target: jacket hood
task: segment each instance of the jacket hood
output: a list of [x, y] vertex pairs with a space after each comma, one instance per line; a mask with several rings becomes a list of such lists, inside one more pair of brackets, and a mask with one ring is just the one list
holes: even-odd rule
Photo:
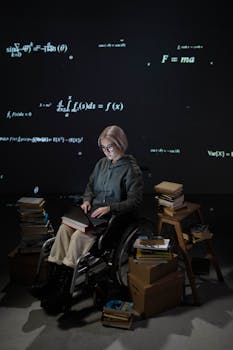
[[131, 155], [126, 154], [121, 158], [117, 161], [117, 162], [113, 164], [110, 160], [106, 158], [107, 161], [111, 167], [118, 167], [122, 166], [126, 164], [128, 165], [129, 163], [133, 166], [138, 166], [135, 157]]

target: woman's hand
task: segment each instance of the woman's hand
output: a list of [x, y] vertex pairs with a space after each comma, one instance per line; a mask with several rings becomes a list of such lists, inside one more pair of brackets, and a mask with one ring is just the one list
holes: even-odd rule
[[89, 201], [84, 201], [82, 205], [81, 206], [81, 207], [86, 214], [91, 208], [91, 205]]
[[103, 216], [104, 215], [105, 215], [110, 212], [110, 206], [105, 206], [107, 207], [101, 207], [93, 211], [92, 215], [90, 216], [98, 218]]

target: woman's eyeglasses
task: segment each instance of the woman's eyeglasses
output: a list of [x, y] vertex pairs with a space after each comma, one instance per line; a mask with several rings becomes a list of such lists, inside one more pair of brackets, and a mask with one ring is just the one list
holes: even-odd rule
[[106, 147], [101, 145], [98, 147], [104, 152], [108, 151], [106, 152], [112, 152], [114, 149], [114, 145], [112, 144], [107, 145]]

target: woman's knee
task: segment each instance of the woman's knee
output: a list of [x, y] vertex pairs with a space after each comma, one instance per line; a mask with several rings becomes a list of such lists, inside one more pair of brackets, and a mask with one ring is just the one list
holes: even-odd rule
[[83, 238], [85, 235], [86, 234], [78, 230], [77, 230], [75, 231], [74, 231], [71, 237], [71, 241], [75, 241], [83, 239]]
[[73, 228], [66, 226], [68, 225], [62, 224], [61, 224], [58, 230], [57, 234], [59, 234], [64, 235], [62, 234], [72, 235], [74, 233], [74, 229], [71, 229]]
[[58, 230], [56, 235], [56, 239], [54, 240], [58, 241], [62, 241], [67, 239], [71, 240], [69, 239], [71, 238], [74, 231], [74, 230], [66, 225], [62, 224], [61, 224]]

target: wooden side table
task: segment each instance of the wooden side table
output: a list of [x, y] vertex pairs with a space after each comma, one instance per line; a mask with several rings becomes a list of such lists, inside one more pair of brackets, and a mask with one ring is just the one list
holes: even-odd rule
[[[161, 234], [163, 224], [169, 224], [174, 226], [179, 248], [182, 254], [184, 261], [186, 270], [190, 285], [192, 291], [193, 301], [195, 305], [200, 305], [200, 302], [197, 290], [195, 281], [195, 277], [193, 273], [190, 256], [188, 251], [192, 248], [192, 242], [188, 244], [185, 239], [185, 235], [182, 229], [182, 221], [191, 215], [196, 215], [199, 222], [203, 224], [203, 220], [199, 204], [195, 203], [187, 202], [187, 207], [180, 210], [173, 216], [170, 216], [163, 213], [158, 213], [158, 234]], [[216, 271], [219, 281], [223, 281], [223, 277], [220, 269], [216, 254], [214, 250], [211, 233], [208, 235], [199, 233], [199, 236], [194, 239], [195, 244], [200, 242], [206, 241], [207, 247], [208, 257], [212, 263]]]

